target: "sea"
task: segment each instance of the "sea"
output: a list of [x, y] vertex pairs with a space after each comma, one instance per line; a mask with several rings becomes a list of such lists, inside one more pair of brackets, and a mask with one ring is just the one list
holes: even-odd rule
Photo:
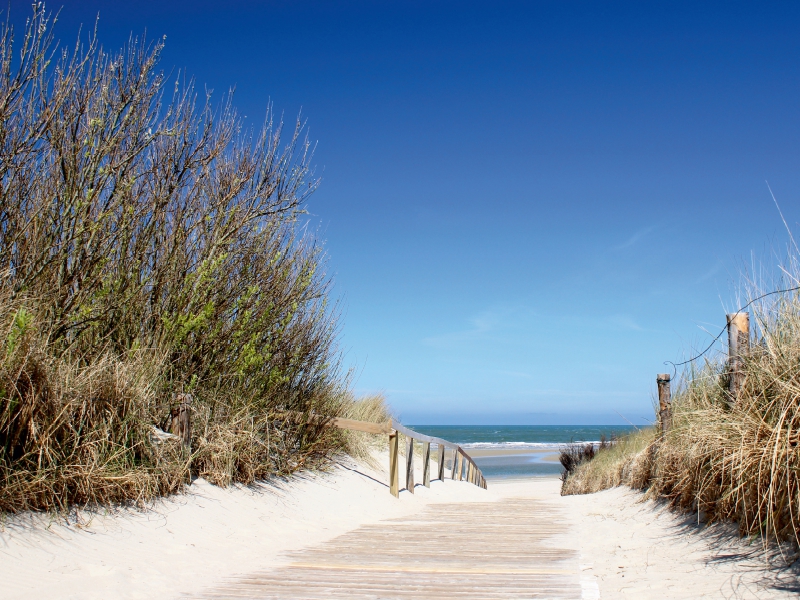
[[567, 445], [577, 443], [599, 443], [603, 438], [609, 439], [630, 433], [635, 427], [618, 425], [598, 426], [557, 426], [553, 425], [531, 426], [484, 425], [478, 426], [454, 425], [407, 425], [412, 429], [423, 434], [444, 439], [459, 444], [476, 462], [487, 479], [536, 477], [558, 475], [563, 471], [558, 459], [559, 451]]

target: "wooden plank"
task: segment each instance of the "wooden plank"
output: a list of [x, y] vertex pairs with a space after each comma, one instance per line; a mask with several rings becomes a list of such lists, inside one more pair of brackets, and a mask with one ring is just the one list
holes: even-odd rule
[[396, 432], [389, 435], [389, 468], [390, 492], [394, 497], [399, 497], [398, 474], [398, 458], [399, 442], [398, 435]]
[[424, 442], [423, 445], [422, 457], [423, 459], [423, 486], [430, 488], [430, 442]]
[[352, 600], [441, 598], [471, 600], [524, 598], [546, 600], [576, 600], [581, 598], [582, 560], [568, 539], [570, 522], [563, 507], [554, 501], [525, 496], [488, 502], [438, 503], [404, 516], [367, 524], [324, 542], [288, 554], [278, 567], [261, 569], [223, 580], [212, 589], [199, 589], [192, 597], [217, 600], [263, 600], [267, 599]]
[[445, 469], [445, 453], [446, 449], [443, 445], [439, 444], [438, 447], [438, 478], [440, 481], [444, 481]]
[[463, 480], [463, 469], [464, 465], [463, 456], [461, 453], [458, 453], [458, 480], [461, 481]]
[[191, 413], [192, 395], [185, 393], [175, 394], [174, 401], [176, 404], [171, 411], [171, 418], [169, 432], [180, 438], [185, 449], [191, 450]]
[[453, 455], [451, 469], [451, 479], [456, 481], [457, 477], [457, 471], [458, 457], [459, 455], [457, 451], [453, 453]]
[[459, 449], [458, 445], [452, 442], [438, 438], [421, 434], [407, 428], [395, 421], [390, 421], [390, 426], [407, 437], [411, 437], [421, 442], [425, 442], [443, 444], [452, 449]]
[[406, 489], [413, 494], [415, 485], [414, 478], [414, 463], [413, 459], [414, 445], [414, 440], [412, 437], [408, 437], [406, 459]]
[[331, 424], [338, 428], [376, 434], [390, 434], [392, 430], [391, 423], [376, 423], [340, 418], [336, 417], [331, 420]]

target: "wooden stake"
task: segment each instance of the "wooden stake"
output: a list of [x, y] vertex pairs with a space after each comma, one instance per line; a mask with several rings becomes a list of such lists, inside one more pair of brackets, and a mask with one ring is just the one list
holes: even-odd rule
[[408, 437], [406, 463], [406, 489], [413, 494], [415, 485], [414, 478], [414, 464], [413, 460], [414, 444], [414, 438]]
[[657, 377], [658, 394], [660, 414], [660, 418], [662, 434], [666, 433], [671, 427], [672, 420], [671, 407], [671, 395], [670, 384], [671, 378], [670, 374], [658, 374]]
[[445, 471], [445, 448], [442, 444], [438, 444], [438, 478], [440, 481], [444, 481]]
[[179, 437], [183, 444], [184, 449], [191, 451], [191, 411], [192, 395], [185, 393], [181, 393], [174, 396], [175, 405], [171, 410], [171, 417], [170, 421], [169, 432]]
[[749, 349], [749, 313], [743, 312], [739, 312], [726, 315], [728, 331], [729, 353], [729, 372], [730, 376], [729, 387], [729, 391], [733, 401], [737, 398], [743, 385], [744, 377], [742, 357], [746, 355]]
[[398, 434], [395, 432], [389, 435], [389, 468], [390, 492], [394, 497], [399, 497], [398, 472], [398, 455], [399, 445]]
[[422, 456], [423, 454], [423, 486], [430, 488], [430, 442], [424, 442]]

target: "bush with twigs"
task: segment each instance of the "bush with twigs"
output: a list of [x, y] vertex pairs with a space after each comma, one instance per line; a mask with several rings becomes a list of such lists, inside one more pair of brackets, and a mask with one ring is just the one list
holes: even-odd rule
[[[125, 49], [113, 54], [102, 51], [94, 34], [86, 44], [63, 50], [54, 44], [50, 19], [38, 5], [18, 40], [8, 22], [0, 28], [0, 335], [0, 511], [60, 508], [76, 503], [142, 500], [179, 490], [192, 472], [215, 483], [246, 482], [321, 464], [346, 445], [342, 435], [307, 415], [335, 416], [347, 408], [349, 400], [337, 360], [335, 307], [329, 304], [322, 248], [300, 225], [304, 201], [317, 185], [309, 166], [310, 148], [299, 120], [287, 137], [270, 112], [261, 130], [243, 128], [228, 93], [216, 107], [208, 95], [199, 99], [192, 83], [169, 81], [157, 67], [162, 45], [131, 40]], [[191, 456], [171, 441], [156, 443], [151, 426], [162, 423], [176, 392], [193, 397], [193, 435]]]

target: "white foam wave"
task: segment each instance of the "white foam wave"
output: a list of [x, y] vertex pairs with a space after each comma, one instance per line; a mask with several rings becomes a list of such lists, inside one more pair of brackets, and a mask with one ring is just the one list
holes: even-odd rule
[[477, 442], [460, 444], [462, 448], [489, 449], [556, 449], [573, 444], [580, 445], [592, 444], [596, 446], [600, 444], [600, 441], [577, 441], [575, 442], [498, 442], [494, 443], [488, 442]]

